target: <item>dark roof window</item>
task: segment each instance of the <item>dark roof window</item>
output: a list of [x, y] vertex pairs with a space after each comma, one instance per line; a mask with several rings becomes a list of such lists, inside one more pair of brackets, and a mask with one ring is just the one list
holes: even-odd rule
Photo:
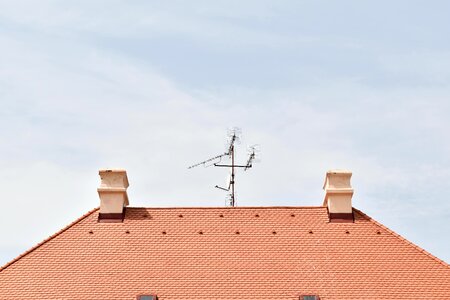
[[158, 299], [156, 295], [138, 295], [137, 298], [137, 300], [156, 300]]
[[320, 300], [320, 297], [316, 295], [304, 295], [300, 297], [300, 300]]

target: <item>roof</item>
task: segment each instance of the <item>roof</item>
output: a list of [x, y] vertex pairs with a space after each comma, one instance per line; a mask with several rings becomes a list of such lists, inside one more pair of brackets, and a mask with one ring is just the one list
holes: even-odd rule
[[354, 210], [355, 223], [329, 223], [327, 207], [314, 207], [161, 208], [127, 208], [124, 223], [98, 223], [98, 209], [88, 213], [64, 229], [0, 269], [0, 299], [21, 299], [25, 296], [34, 299], [136, 299], [137, 294], [156, 293], [160, 300], [187, 299], [296, 299], [303, 294], [318, 294], [322, 299], [450, 299], [450, 266], [402, 238], [358, 210]]

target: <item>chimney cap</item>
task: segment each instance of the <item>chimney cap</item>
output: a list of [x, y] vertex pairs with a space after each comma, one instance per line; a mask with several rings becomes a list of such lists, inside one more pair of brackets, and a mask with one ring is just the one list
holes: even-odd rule
[[332, 169], [327, 171], [327, 174], [352, 174], [352, 171], [343, 169]]
[[98, 188], [100, 189], [126, 188], [125, 189], [129, 186], [129, 183], [126, 170], [124, 169], [101, 169], [100, 168], [99, 173], [101, 180], [101, 186]]
[[[350, 188], [351, 190], [351, 186], [350, 179], [352, 175], [352, 171], [343, 169], [331, 169], [326, 172], [325, 181], [324, 179], [323, 189], [326, 190], [330, 190], [336, 188], [331, 186], [332, 184], [333, 186], [336, 180], [332, 180], [339, 177], [344, 179], [344, 181], [340, 180], [339, 181], [339, 187], [340, 189], [345, 188]], [[329, 181], [333, 181], [332, 183]]]
[[124, 169], [99, 169], [99, 173], [115, 172], [118, 173], [126, 173], [126, 170]]

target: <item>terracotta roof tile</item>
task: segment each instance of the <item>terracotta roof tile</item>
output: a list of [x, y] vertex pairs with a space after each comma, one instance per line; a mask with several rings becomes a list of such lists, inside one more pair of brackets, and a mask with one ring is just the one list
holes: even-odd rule
[[361, 212], [355, 209], [355, 223], [329, 223], [326, 207], [242, 207], [236, 208], [127, 208], [125, 221], [121, 223], [97, 223], [98, 211], [94, 210], [0, 269], [0, 299], [21, 299], [28, 297], [38, 299], [135, 299], [137, 294], [154, 293], [162, 300], [185, 299], [297, 299], [302, 294], [318, 294], [323, 299], [415, 299], [419, 298], [450, 299], [450, 269], [449, 265], [407, 241]]

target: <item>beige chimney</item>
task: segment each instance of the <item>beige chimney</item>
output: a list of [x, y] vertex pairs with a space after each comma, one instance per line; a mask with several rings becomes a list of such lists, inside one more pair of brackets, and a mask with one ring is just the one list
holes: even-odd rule
[[129, 184], [126, 172], [125, 170], [117, 169], [104, 169], [98, 171], [101, 179], [101, 184], [98, 190], [100, 201], [99, 221], [104, 222], [122, 222], [124, 218], [125, 207], [129, 204], [127, 193], [127, 188]]
[[344, 222], [353, 221], [352, 198], [354, 192], [351, 186], [350, 180], [352, 175], [352, 171], [342, 170], [331, 170], [326, 173], [325, 184], [324, 182], [325, 197], [323, 205], [328, 208], [330, 222]]

